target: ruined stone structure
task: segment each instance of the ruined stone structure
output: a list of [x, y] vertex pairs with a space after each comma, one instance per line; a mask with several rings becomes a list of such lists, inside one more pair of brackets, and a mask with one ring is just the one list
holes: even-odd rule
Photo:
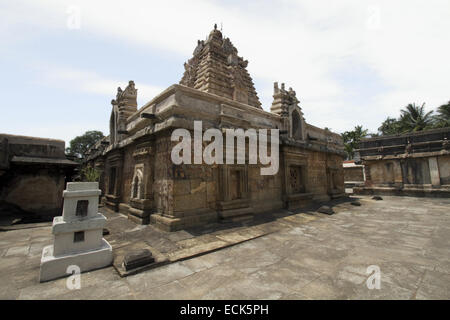
[[[286, 90], [284, 84], [274, 84], [273, 102], [269, 112], [262, 109], [251, 78], [246, 69], [247, 62], [237, 55], [237, 51], [228, 38], [224, 39], [220, 31], [215, 28], [205, 41], [199, 41], [192, 57], [185, 65], [185, 71], [180, 84], [171, 86], [139, 109], [136, 102], [137, 90], [133, 81], [123, 90], [119, 87], [116, 99], [112, 101], [109, 136], [98, 142], [91, 150], [86, 164], [97, 168], [102, 172], [100, 183], [106, 207], [127, 214], [130, 219], [139, 223], [153, 223], [164, 230], [175, 230], [225, 219], [237, 219], [280, 208], [296, 209], [314, 201], [321, 201], [344, 195], [344, 187], [342, 162], [345, 155], [341, 138], [338, 134], [318, 128], [306, 123], [295, 92], [290, 88]], [[203, 129], [216, 128], [224, 131], [228, 128], [257, 129], [280, 129], [280, 167], [276, 175], [260, 175], [261, 164], [201, 164], [174, 164], [171, 159], [171, 150], [178, 142], [171, 141], [172, 131], [178, 128], [184, 128], [193, 132], [194, 120], [202, 121]]]
[[365, 187], [354, 188], [354, 192], [365, 194], [412, 195], [413, 196], [450, 196], [450, 128], [443, 128], [400, 135], [371, 138], [362, 140], [358, 151], [360, 160], [365, 167]]
[[356, 186], [363, 186], [364, 184], [365, 179], [364, 170], [364, 165], [360, 164], [356, 164], [354, 160], [348, 160], [343, 162], [344, 176], [344, 183], [347, 194], [349, 190], [353, 193], [352, 189]]
[[364, 174], [364, 166], [360, 164], [356, 164], [354, 160], [343, 161], [344, 175], [344, 182], [364, 182], [365, 179]]
[[50, 217], [60, 214], [63, 202], [62, 195], [66, 182], [72, 175], [77, 163], [66, 159], [65, 152], [65, 142], [60, 140], [2, 134], [0, 134], [0, 205], [7, 208], [5, 214], [9, 214], [12, 207], [37, 216]]

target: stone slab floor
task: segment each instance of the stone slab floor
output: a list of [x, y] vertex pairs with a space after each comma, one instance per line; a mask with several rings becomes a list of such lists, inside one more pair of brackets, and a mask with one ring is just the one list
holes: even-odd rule
[[[302, 213], [283, 218], [283, 228], [274, 233], [208, 254], [164, 266], [122, 279], [112, 267], [81, 274], [81, 290], [68, 290], [65, 278], [45, 283], [38, 283], [39, 263], [42, 248], [50, 243], [50, 227], [44, 227], [0, 232], [0, 299], [7, 299], [341, 299], [450, 299], [450, 199], [415, 198], [409, 197], [384, 197], [384, 201], [375, 201], [367, 197], [360, 197], [362, 206], [356, 207], [347, 203], [334, 207], [337, 213], [331, 216], [315, 213]], [[368, 278], [367, 268], [372, 265], [379, 266], [381, 273], [381, 289], [368, 289], [366, 282]]]

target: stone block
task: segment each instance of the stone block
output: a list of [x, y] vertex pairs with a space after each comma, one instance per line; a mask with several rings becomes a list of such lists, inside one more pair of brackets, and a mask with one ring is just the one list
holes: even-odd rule
[[183, 195], [190, 194], [191, 186], [190, 180], [176, 180], [174, 183], [174, 191], [173, 189], [174, 195]]
[[111, 265], [113, 260], [112, 253], [112, 246], [103, 238], [103, 246], [98, 249], [75, 254], [64, 255], [59, 257], [55, 257], [53, 251], [53, 245], [45, 247], [42, 254], [40, 272], [39, 281], [43, 282], [71, 275], [67, 272], [69, 266], [74, 265], [80, 268], [80, 272], [84, 272], [101, 268]]
[[123, 263], [126, 271], [147, 265], [153, 263], [155, 260], [151, 252], [147, 249], [143, 249], [128, 253], [124, 258]]
[[317, 212], [326, 214], [331, 215], [335, 213], [333, 209], [331, 207], [327, 206], [321, 206], [317, 211]]

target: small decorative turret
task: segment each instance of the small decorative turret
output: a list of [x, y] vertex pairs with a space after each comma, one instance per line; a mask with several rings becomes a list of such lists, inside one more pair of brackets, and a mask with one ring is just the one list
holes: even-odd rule
[[300, 101], [296, 98], [296, 93], [290, 86], [289, 91], [285, 91], [285, 85], [283, 82], [280, 89], [278, 86], [278, 82], [274, 82], [274, 92], [273, 97], [274, 99], [270, 111], [283, 117], [288, 117], [290, 108], [298, 107]]
[[110, 121], [110, 130], [111, 144], [113, 144], [124, 138], [123, 134], [126, 134], [126, 119], [136, 112], [137, 112], [137, 89], [135, 88], [135, 84], [133, 80], [130, 80], [127, 87], [123, 91], [120, 86], [117, 89], [116, 99], [111, 100], [112, 107], [112, 111]]

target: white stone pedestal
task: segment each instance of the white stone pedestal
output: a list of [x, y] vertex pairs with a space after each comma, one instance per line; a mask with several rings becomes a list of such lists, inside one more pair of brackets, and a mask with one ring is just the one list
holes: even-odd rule
[[73, 182], [67, 184], [67, 188], [63, 193], [64, 201], [63, 212], [63, 216], [55, 217], [53, 221], [52, 233], [54, 234], [54, 244], [44, 248], [42, 253], [40, 275], [40, 282], [46, 281], [70, 275], [67, 272], [67, 268], [72, 265], [78, 266], [82, 272], [105, 267], [112, 263], [112, 247], [102, 236], [104, 226], [106, 222], [106, 218], [102, 214], [98, 213], [98, 201], [100, 193], [97, 182]]

